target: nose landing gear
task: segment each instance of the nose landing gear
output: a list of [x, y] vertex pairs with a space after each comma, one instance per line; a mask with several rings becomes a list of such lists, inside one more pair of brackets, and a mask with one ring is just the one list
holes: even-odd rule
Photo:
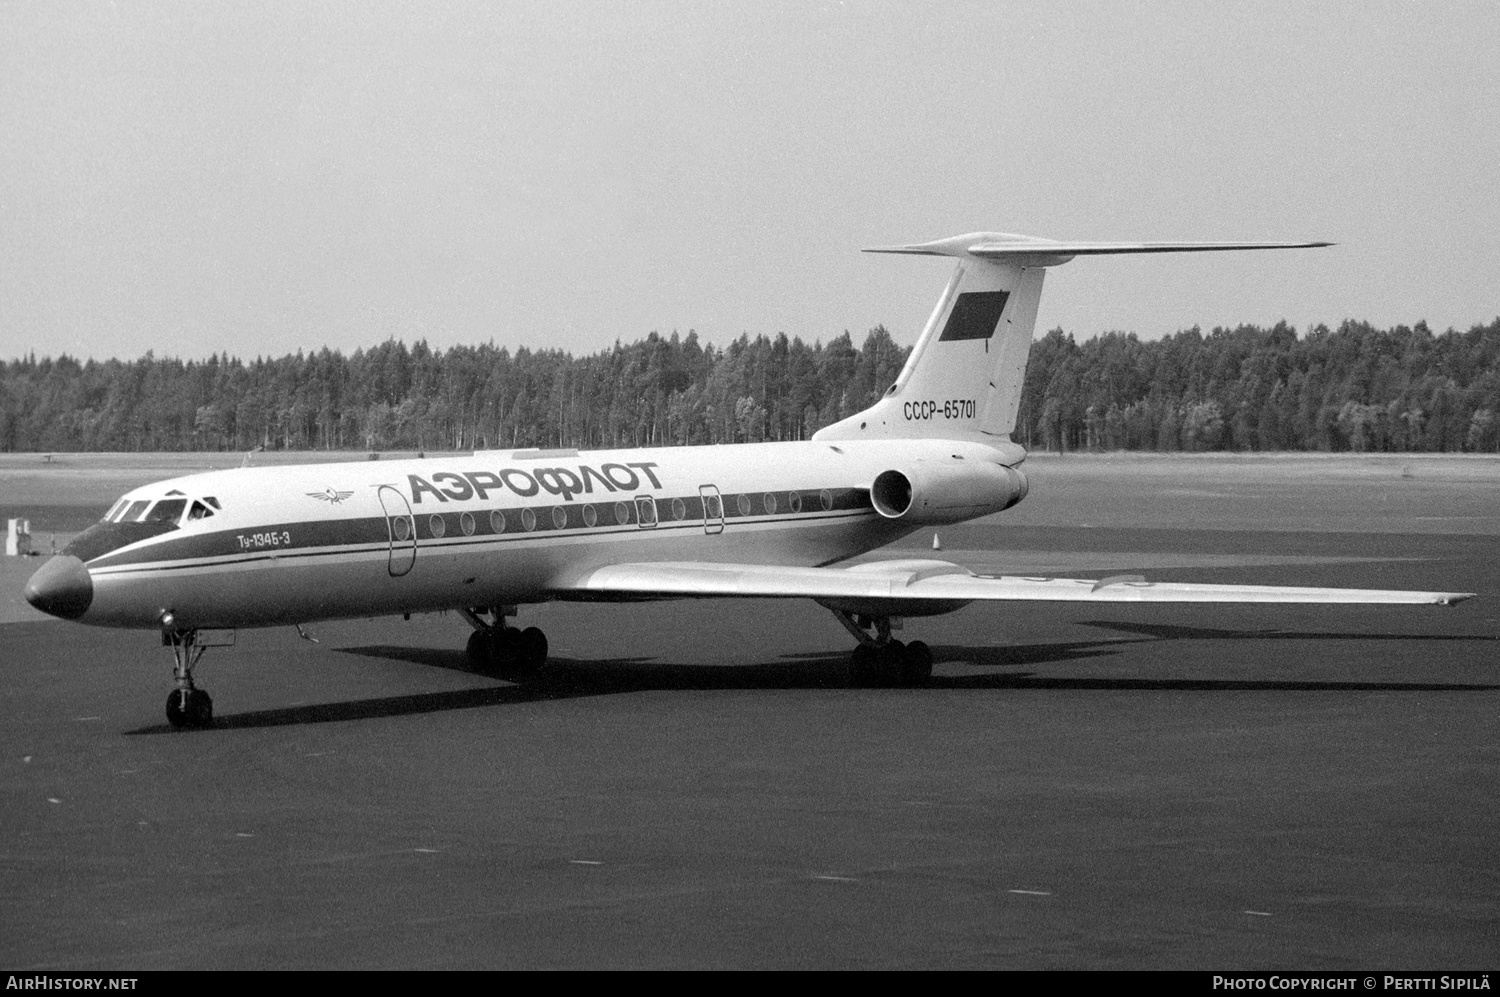
[[855, 687], [915, 687], [925, 684], [931, 676], [933, 660], [930, 648], [922, 640], [905, 643], [891, 637], [892, 618], [884, 616], [856, 616], [834, 609], [835, 615], [845, 627], [860, 642], [851, 655], [850, 670], [850, 684]]
[[174, 677], [176, 686], [166, 700], [166, 718], [174, 728], [206, 728], [212, 725], [212, 701], [207, 692], [196, 688], [192, 678], [192, 671], [206, 650], [206, 646], [197, 643], [197, 632], [192, 630], [180, 631], [163, 628], [162, 643], [172, 647], [174, 656]]
[[175, 689], [170, 693], [166, 702], [166, 716], [172, 726], [178, 728], [205, 728], [212, 725], [212, 699], [206, 691], [194, 688]]
[[[548, 644], [545, 634], [535, 626], [522, 629], [506, 625], [506, 617], [515, 613], [514, 607], [503, 606], [490, 608], [477, 607], [460, 610], [474, 628], [468, 640], [466, 649], [469, 659], [480, 672], [513, 681], [521, 681], [535, 675], [547, 660]], [[485, 622], [481, 617], [486, 614], [492, 615], [494, 622]]]

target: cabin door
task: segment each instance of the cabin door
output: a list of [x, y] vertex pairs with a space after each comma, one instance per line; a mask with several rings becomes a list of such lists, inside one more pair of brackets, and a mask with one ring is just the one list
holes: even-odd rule
[[718, 490], [715, 485], [702, 485], [699, 489], [703, 507], [705, 534], [714, 535], [721, 533], [724, 528], [724, 521], [722, 499]]
[[416, 532], [414, 518], [406, 498], [392, 486], [381, 486], [377, 492], [386, 516], [389, 540], [389, 552], [388, 569], [391, 576], [398, 577], [407, 574], [413, 566], [416, 553]]

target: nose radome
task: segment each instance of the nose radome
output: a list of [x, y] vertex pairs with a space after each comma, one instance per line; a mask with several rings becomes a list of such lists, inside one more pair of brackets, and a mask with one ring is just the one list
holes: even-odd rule
[[25, 586], [24, 596], [32, 606], [48, 614], [66, 619], [76, 619], [85, 613], [92, 601], [93, 587], [89, 572], [80, 559], [70, 555], [55, 555], [39, 568]]

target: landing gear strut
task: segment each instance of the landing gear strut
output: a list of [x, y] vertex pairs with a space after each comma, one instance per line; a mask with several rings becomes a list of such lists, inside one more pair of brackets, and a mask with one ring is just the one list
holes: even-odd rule
[[[460, 611], [475, 629], [468, 639], [466, 650], [470, 661], [481, 672], [514, 681], [519, 681], [534, 676], [547, 660], [548, 646], [546, 635], [534, 626], [523, 630], [506, 624], [506, 617], [515, 614], [514, 606], [472, 607]], [[493, 617], [490, 623], [482, 618], [487, 615]]]
[[163, 628], [162, 643], [172, 647], [174, 656], [174, 677], [176, 686], [167, 699], [166, 714], [169, 723], [176, 728], [206, 728], [212, 725], [212, 700], [206, 691], [195, 688], [192, 677], [192, 671], [206, 650], [205, 646], [196, 643], [197, 632], [192, 630], [180, 631]]
[[891, 638], [892, 618], [885, 616], [856, 616], [834, 609], [834, 614], [850, 633], [860, 642], [851, 655], [850, 680], [854, 687], [910, 687], [924, 685], [932, 673], [933, 658], [929, 647], [923, 641], [904, 642]]

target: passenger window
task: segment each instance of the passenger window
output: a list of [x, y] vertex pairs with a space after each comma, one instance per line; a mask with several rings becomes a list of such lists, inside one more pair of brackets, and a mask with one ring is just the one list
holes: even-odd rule
[[203, 519], [213, 515], [213, 511], [200, 501], [194, 501], [189, 511], [188, 517], [189, 521], [193, 521]]
[[176, 523], [181, 517], [186, 505], [186, 499], [168, 499], [157, 503], [142, 521], [154, 523]]
[[140, 500], [133, 503], [119, 519], [120, 522], [133, 522], [138, 521], [149, 505], [149, 500]]

